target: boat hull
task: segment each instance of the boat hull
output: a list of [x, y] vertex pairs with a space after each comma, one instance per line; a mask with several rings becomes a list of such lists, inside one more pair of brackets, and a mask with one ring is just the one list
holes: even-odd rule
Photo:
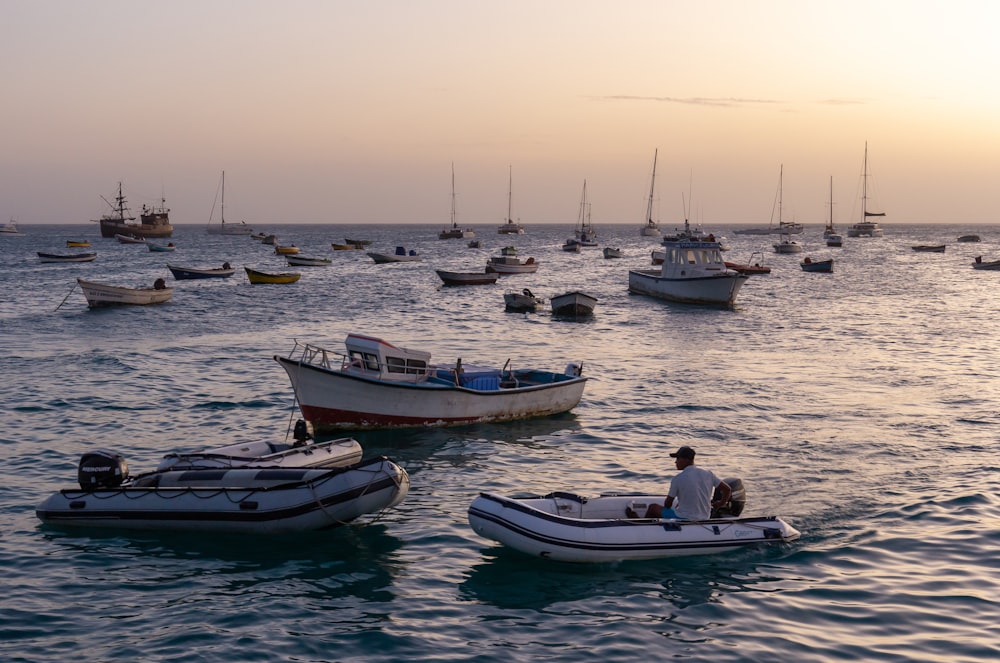
[[230, 278], [235, 272], [235, 268], [212, 268], [208, 269], [188, 268], [173, 266], [168, 264], [167, 266], [176, 280], [188, 280], [212, 278]]
[[567, 412], [580, 402], [587, 378], [543, 371], [514, 371], [512, 375], [526, 385], [513, 388], [499, 388], [496, 382], [483, 389], [456, 385], [445, 380], [417, 382], [391, 382], [367, 377], [342, 369], [331, 369], [288, 357], [274, 356], [288, 374], [301, 412], [317, 433], [351, 430], [464, 425], [476, 423], [510, 421]]
[[39, 258], [40, 262], [47, 263], [82, 262], [90, 262], [95, 260], [97, 255], [96, 252], [79, 253], [71, 254], [54, 254], [39, 252], [37, 254]]
[[436, 272], [446, 286], [480, 285], [493, 284], [498, 280], [500, 274], [487, 272], [473, 273], [454, 272], [442, 270], [436, 270]]
[[301, 274], [292, 272], [280, 273], [275, 274], [262, 272], [244, 267], [250, 284], [287, 284], [296, 282], [300, 279]]
[[542, 497], [517, 500], [482, 492], [469, 506], [468, 515], [469, 524], [477, 534], [528, 555], [558, 561], [582, 563], [601, 563], [723, 553], [764, 544], [777, 544], [796, 540], [801, 533], [777, 517], [747, 518], [722, 518], [705, 521], [691, 521], [624, 518], [625, 507], [639, 502], [663, 504], [664, 496], [635, 495], [631, 496], [604, 496], [589, 499], [566, 493], [555, 493]]
[[154, 219], [149, 222], [136, 224], [115, 220], [101, 219], [100, 224], [101, 236], [105, 238], [113, 238], [117, 235], [134, 236], [144, 238], [171, 238], [174, 228], [166, 219]]
[[399, 262], [417, 262], [422, 260], [422, 257], [418, 255], [408, 255], [386, 254], [372, 252], [368, 252], [367, 255], [377, 264], [381, 264]]
[[404, 499], [409, 489], [409, 477], [403, 469], [388, 459], [378, 458], [354, 466], [329, 470], [276, 468], [258, 469], [168, 471], [146, 475], [123, 487], [89, 491], [69, 489], [56, 492], [36, 508], [36, 516], [45, 524], [72, 527], [262, 534], [282, 534], [329, 529], [396, 505]]
[[825, 273], [832, 273], [833, 269], [833, 259], [828, 260], [807, 262], [800, 263], [801, 269], [806, 272]]
[[148, 305], [162, 303], [171, 299], [173, 292], [173, 288], [131, 288], [98, 283], [77, 279], [90, 308], [94, 308], [124, 305]]
[[592, 315], [598, 299], [581, 292], [572, 292], [550, 298], [553, 315], [576, 317], [580, 317]]
[[328, 266], [332, 264], [332, 259], [300, 256], [286, 254], [285, 257], [286, 261], [289, 266]]
[[661, 276], [661, 271], [639, 270], [630, 270], [629, 275], [629, 291], [636, 294], [641, 294], [675, 302], [721, 306], [732, 308], [740, 289], [750, 276], [745, 274], [729, 273], [693, 278], [670, 278]]

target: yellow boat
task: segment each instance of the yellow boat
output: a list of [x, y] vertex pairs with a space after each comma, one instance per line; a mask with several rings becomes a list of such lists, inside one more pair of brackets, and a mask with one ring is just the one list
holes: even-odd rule
[[90, 247], [91, 243], [86, 240], [66, 240], [66, 247]]
[[301, 275], [300, 273], [288, 272], [275, 274], [262, 272], [245, 267], [246, 274], [251, 284], [280, 284], [293, 283], [299, 280]]
[[275, 253], [281, 255], [291, 255], [299, 253], [300, 249], [293, 245], [289, 245], [285, 246], [276, 246]]

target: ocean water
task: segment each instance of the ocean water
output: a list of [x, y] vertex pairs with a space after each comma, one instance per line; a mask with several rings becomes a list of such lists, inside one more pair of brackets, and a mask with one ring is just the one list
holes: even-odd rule
[[[332, 257], [330, 268], [304, 268], [296, 285], [252, 286], [244, 279], [173, 282], [165, 264], [289, 270], [269, 248], [246, 237], [208, 236], [202, 226], [178, 226], [173, 255], [100, 238], [96, 225], [22, 225], [26, 238], [0, 238], [0, 413], [0, 571], [0, 656], [6, 661], [118, 660], [239, 661], [644, 661], [668, 659], [727, 661], [990, 661], [1000, 659], [1000, 369], [995, 360], [1000, 334], [996, 311], [1000, 274], [970, 269], [974, 255], [1000, 259], [1000, 227], [887, 224], [886, 238], [845, 240], [843, 249], [826, 249], [817, 224], [800, 237], [809, 256], [836, 258], [834, 274], [804, 274], [798, 256], [773, 254], [770, 237], [739, 236], [726, 226], [708, 228], [726, 239], [729, 260], [744, 261], [761, 249], [773, 273], [749, 279], [733, 311], [677, 305], [627, 294], [627, 269], [647, 266], [656, 239], [639, 237], [637, 224], [598, 226], [600, 242], [626, 250], [622, 260], [604, 260], [597, 249], [570, 255], [559, 250], [572, 224], [529, 226], [526, 236], [498, 236], [493, 225], [475, 226], [485, 248], [436, 239], [437, 226], [284, 225], [267, 228], [308, 254]], [[294, 338], [339, 350], [350, 331], [433, 352], [434, 359], [557, 369], [579, 360], [590, 378], [581, 405], [565, 415], [500, 425], [356, 434], [368, 455], [387, 454], [410, 472], [412, 492], [397, 508], [336, 531], [275, 538], [59, 530], [40, 525], [33, 510], [51, 492], [74, 485], [82, 452], [106, 447], [124, 454], [133, 472], [152, 469], [167, 452], [253, 440], [284, 441], [297, 415], [287, 377], [271, 356], [290, 352]], [[748, 486], [747, 514], [779, 514], [803, 533], [793, 544], [717, 556], [597, 565], [571, 565], [530, 558], [478, 537], [467, 524], [466, 509], [478, 492], [663, 490], [675, 470], [668, 453], [683, 443], [696, 447], [699, 463]], [[600, 298], [593, 319], [577, 322], [504, 312], [502, 292], [527, 287], [543, 298], [578, 288]], [[161, 275], [176, 288], [167, 305], [88, 311], [75, 277], [127, 285], [149, 284]], [[444, 289], [432, 269], [475, 270], [507, 243], [541, 263], [537, 274], [505, 277], [494, 285]], [[377, 266], [360, 251], [332, 252], [345, 237], [373, 239], [376, 251], [403, 245], [423, 253], [424, 262]], [[90, 238], [99, 259], [85, 264], [40, 264], [35, 251], [64, 252], [66, 239]], [[944, 254], [915, 253], [910, 245], [948, 243]], [[969, 231], [984, 237], [980, 245], [954, 242]]]

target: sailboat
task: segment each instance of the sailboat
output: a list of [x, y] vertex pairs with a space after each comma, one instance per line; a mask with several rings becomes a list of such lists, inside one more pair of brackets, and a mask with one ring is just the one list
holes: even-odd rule
[[801, 224], [787, 223], [782, 220], [783, 190], [783, 164], [779, 172], [778, 205], [778, 226], [780, 237], [779, 242], [772, 245], [777, 253], [784, 254], [800, 253], [802, 250], [802, 246], [790, 238], [790, 227], [799, 226]]
[[658, 156], [658, 148], [654, 153], [654, 159], [649, 197], [647, 206], [646, 219], [646, 224], [640, 228], [640, 235], [645, 236], [660, 236], [661, 232], [657, 223], [653, 220], [652, 215], [655, 181], [657, 154]]
[[225, 171], [223, 171], [221, 178], [221, 196], [220, 223], [217, 225], [212, 225], [210, 216], [209, 224], [206, 230], [208, 234], [218, 235], [241, 236], [248, 236], [252, 234], [252, 228], [247, 226], [245, 222], [241, 222], [238, 224], [231, 224], [227, 225], [224, 216], [225, 184]]
[[877, 222], [869, 221], [869, 217], [885, 217], [885, 212], [869, 212], [867, 209], [867, 187], [868, 175], [867, 160], [868, 146], [866, 141], [865, 146], [862, 185], [862, 220], [848, 228], [848, 237], [882, 237], [884, 233], [882, 229]]
[[456, 219], [456, 202], [455, 189], [454, 166], [452, 163], [452, 172], [451, 213], [451, 228], [443, 230], [438, 234], [440, 240], [451, 239], [471, 238], [475, 237], [475, 233], [473, 229], [469, 228], [463, 229], [459, 228]]
[[521, 225], [513, 221], [511, 214], [512, 192], [512, 172], [509, 166], [508, 208], [506, 222], [498, 227], [498, 234], [524, 234], [525, 230]]
[[829, 202], [830, 212], [829, 219], [824, 230], [824, 236], [827, 246], [832, 247], [838, 247], [842, 246], [842, 236], [838, 234], [833, 224], [833, 199], [832, 176], [830, 178], [830, 204]]
[[598, 244], [596, 240], [597, 234], [592, 225], [590, 215], [590, 205], [587, 199], [587, 189], [586, 180], [584, 180], [578, 220], [579, 226], [574, 232], [575, 237], [571, 241], [582, 247], [596, 247]]

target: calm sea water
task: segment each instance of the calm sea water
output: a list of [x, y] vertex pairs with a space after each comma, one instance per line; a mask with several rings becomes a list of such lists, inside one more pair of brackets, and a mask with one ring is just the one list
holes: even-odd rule
[[[835, 256], [834, 275], [802, 273], [798, 256], [775, 255], [769, 237], [741, 237], [725, 226], [709, 228], [727, 239], [733, 261], [762, 249], [774, 272], [747, 282], [734, 312], [676, 305], [627, 294], [627, 269], [646, 266], [657, 240], [638, 237], [638, 224], [598, 227], [602, 244], [625, 248], [624, 260], [604, 260], [597, 249], [570, 256], [559, 249], [572, 226], [531, 226], [523, 237], [497, 236], [494, 225], [476, 226], [485, 248], [436, 239], [437, 226], [264, 226], [307, 254], [333, 257], [331, 268], [307, 268], [294, 286], [250, 286], [240, 272], [233, 279], [178, 282], [168, 305], [90, 311], [75, 284], [76, 276], [125, 285], [149, 284], [168, 273], [165, 264], [288, 269], [270, 249], [248, 238], [206, 236], [203, 226], [179, 226], [172, 255], [99, 238], [96, 225], [22, 226], [28, 237], [0, 239], [0, 391], [3, 462], [0, 472], [0, 657], [7, 661], [109, 660], [288, 661], [395, 660], [646, 661], [670, 658], [721, 661], [983, 661], [1000, 659], [1000, 443], [1000, 369], [994, 360], [1000, 337], [996, 311], [1000, 274], [971, 270], [972, 257], [1000, 258], [1000, 227], [889, 225], [882, 239], [846, 239], [843, 249], [826, 249], [815, 225], [800, 238], [812, 257]], [[356, 435], [369, 455], [386, 454], [409, 470], [413, 487], [406, 501], [373, 522], [313, 535], [272, 539], [70, 531], [41, 527], [33, 508], [52, 491], [74, 485], [79, 454], [97, 447], [118, 450], [136, 472], [152, 468], [164, 453], [249, 440], [284, 440], [296, 416], [289, 382], [271, 355], [287, 353], [296, 338], [338, 349], [350, 331], [432, 351], [436, 360], [561, 368], [579, 360], [590, 379], [581, 404], [567, 415], [503, 425]], [[781, 515], [804, 533], [800, 541], [784, 547], [707, 557], [595, 566], [559, 564], [525, 557], [476, 537], [465, 512], [477, 492], [663, 490], [675, 470], [667, 453], [683, 443], [696, 447], [700, 464], [746, 483], [749, 513]], [[576, 288], [600, 297], [595, 317], [585, 323], [503, 312], [502, 292], [526, 287], [545, 298]], [[494, 286], [442, 288], [433, 268], [478, 270], [505, 243], [542, 263], [538, 274], [507, 277]], [[375, 265], [361, 252], [332, 252], [345, 237], [373, 239], [379, 251], [402, 244], [424, 254], [424, 263]], [[87, 264], [39, 264], [35, 251], [59, 252], [73, 238], [91, 239], [99, 259]], [[945, 254], [913, 253], [910, 245], [948, 243]], [[967, 231], [983, 235], [982, 244], [955, 243]]]

